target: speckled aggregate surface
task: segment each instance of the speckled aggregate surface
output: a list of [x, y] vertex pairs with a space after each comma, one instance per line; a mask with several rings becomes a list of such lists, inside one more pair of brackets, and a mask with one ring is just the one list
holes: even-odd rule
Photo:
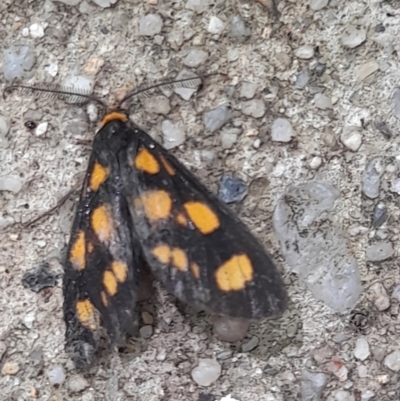
[[[399, 362], [400, 338], [399, 297], [394, 290], [400, 282], [399, 262], [399, 193], [396, 184], [400, 162], [399, 125], [394, 94], [400, 80], [399, 55], [400, 9], [396, 1], [331, 0], [323, 9], [315, 10], [327, 2], [282, 0], [278, 5], [280, 16], [274, 16], [261, 4], [245, 0], [200, 2], [120, 0], [116, 2], [3, 0], [0, 5], [0, 35], [2, 51], [13, 45], [30, 45], [37, 59], [29, 75], [33, 82], [59, 83], [68, 75], [86, 75], [95, 79], [95, 92], [110, 104], [119, 93], [144, 81], [175, 75], [190, 64], [186, 57], [194, 49], [201, 64], [191, 69], [196, 72], [224, 71], [224, 76], [207, 78], [202, 90], [186, 101], [175, 94], [169, 98], [166, 116], [152, 112], [153, 104], [141, 104], [131, 118], [162, 142], [162, 121], [169, 120], [186, 134], [183, 143], [172, 151], [216, 193], [221, 175], [229, 172], [246, 182], [250, 190], [245, 200], [233, 207], [271, 252], [282, 271], [287, 271], [272, 230], [272, 211], [287, 185], [315, 179], [330, 181], [341, 193], [335, 205], [336, 216], [348, 236], [350, 253], [358, 260], [364, 290], [356, 308], [364, 314], [336, 314], [321, 303], [290, 273], [284, 275], [291, 301], [287, 312], [280, 319], [253, 324], [245, 339], [232, 345], [218, 340], [212, 333], [212, 320], [202, 314], [182, 315], [166, 293], [157, 286], [154, 303], [146, 306], [154, 318], [152, 336], [140, 340], [131, 354], [108, 353], [87, 373], [78, 377], [65, 351], [61, 285], [35, 294], [22, 286], [23, 273], [46, 262], [54, 273], [62, 273], [60, 262], [68, 240], [76, 194], [49, 217], [26, 229], [20, 225], [53, 207], [62, 196], [82, 181], [98, 119], [91, 108], [15, 94], [0, 100], [0, 114], [11, 121], [11, 130], [0, 139], [0, 176], [14, 176], [21, 188], [14, 191], [0, 191], [1, 218], [0, 303], [0, 399], [5, 400], [126, 400], [143, 401], [172, 400], [239, 400], [281, 401], [302, 399], [301, 388], [309, 371], [325, 373], [326, 383], [309, 399], [303, 390], [303, 400], [355, 401], [400, 399]], [[378, 197], [371, 199], [361, 193], [361, 176], [371, 157], [380, 156], [384, 161]], [[215, 358], [223, 369], [220, 377], [208, 387], [199, 387], [190, 374], [201, 358]], [[231, 119], [214, 133], [204, 130], [203, 114], [225, 103], [230, 105]], [[289, 119], [295, 135], [289, 142], [277, 142], [271, 139], [271, 125], [278, 118]], [[366, 248], [377, 242], [391, 242], [394, 254], [385, 261], [366, 260]], [[372, 214], [379, 201], [384, 201], [390, 218], [378, 230], [372, 227]], [[365, 40], [352, 49], [343, 44], [346, 29], [365, 30]], [[240, 15], [248, 31], [243, 39], [232, 34], [232, 18]], [[157, 15], [151, 36], [139, 36], [145, 15]], [[23, 126], [27, 120], [49, 124], [42, 136]], [[60, 364], [66, 376], [60, 385], [53, 385], [49, 377]], [[240, 96], [243, 81], [257, 86], [249, 100]], [[234, 129], [232, 143], [230, 147], [222, 146], [223, 132]], [[309, 76], [304, 86], [296, 85], [296, 77], [308, 68]], [[358, 134], [348, 140], [346, 126]], [[378, 129], [384, 121], [391, 135]], [[105, 9], [95, 3], [117, 3]], [[245, 347], [256, 336], [256, 348]], [[366, 314], [365, 324], [356, 324]]]

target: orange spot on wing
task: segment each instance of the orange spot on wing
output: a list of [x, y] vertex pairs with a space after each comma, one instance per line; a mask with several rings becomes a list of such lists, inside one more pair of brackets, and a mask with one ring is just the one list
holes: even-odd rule
[[108, 241], [113, 231], [113, 223], [108, 211], [106, 205], [102, 205], [93, 210], [91, 217], [91, 225], [92, 229], [101, 242], [105, 242]]
[[93, 331], [97, 329], [98, 325], [96, 321], [95, 309], [93, 305], [90, 301], [86, 299], [87, 300], [81, 300], [77, 301], [76, 306], [76, 312], [78, 319], [83, 326], [88, 329]]
[[171, 165], [164, 157], [165, 156], [160, 155], [159, 157], [165, 169], [170, 176], [176, 175], [175, 174], [175, 170]]
[[190, 265], [190, 269], [193, 275], [196, 279], [199, 279], [200, 275], [200, 268], [198, 264], [194, 262], [193, 261]]
[[118, 283], [116, 278], [112, 272], [108, 270], [104, 272], [102, 281], [105, 288], [107, 292], [110, 296], [116, 295]]
[[155, 174], [159, 173], [160, 170], [160, 166], [156, 159], [147, 148], [143, 147], [141, 147], [141, 148], [137, 154], [135, 160], [134, 159], [134, 164], [137, 169], [145, 172], [149, 174]]
[[128, 118], [126, 114], [122, 112], [115, 111], [107, 114], [106, 114], [101, 122], [101, 126], [103, 126], [103, 127], [108, 123], [113, 120], [118, 120], [124, 122], [124, 123], [128, 121]]
[[84, 231], [80, 230], [77, 235], [73, 244], [70, 251], [69, 260], [75, 269], [80, 270], [81, 270], [85, 269], [85, 258], [86, 252], [85, 235]]
[[111, 269], [119, 283], [122, 283], [126, 281], [128, 273], [128, 267], [126, 263], [121, 261], [113, 261], [111, 265]]
[[162, 244], [164, 245], [159, 245], [152, 250], [152, 253], [154, 257], [158, 259], [160, 263], [165, 264], [169, 264], [171, 256], [171, 251], [170, 246]]
[[178, 213], [176, 217], [176, 219], [177, 223], [181, 225], [182, 226], [186, 227], [188, 223], [186, 216], [182, 213]]
[[97, 191], [102, 184], [106, 181], [109, 175], [110, 169], [104, 166], [97, 162], [95, 162], [95, 163], [92, 170], [89, 181], [89, 188], [93, 191]]
[[178, 248], [173, 248], [171, 252], [172, 265], [180, 271], [187, 271], [188, 267], [188, 259], [186, 254], [182, 249]]
[[191, 220], [196, 227], [201, 233], [206, 235], [210, 234], [220, 227], [220, 222], [218, 216], [210, 209], [208, 205], [198, 201], [185, 202], [184, 207]]
[[253, 279], [254, 272], [253, 267], [250, 260], [247, 255], [243, 254], [239, 255], [236, 255], [227, 261], [218, 268], [215, 273], [215, 277], [218, 287], [223, 291], [227, 292], [232, 291], [236, 291], [244, 289], [247, 283]]
[[141, 195], [141, 200], [143, 204], [145, 214], [150, 221], [156, 221], [161, 219], [165, 219], [169, 217], [172, 207], [172, 200], [170, 195], [164, 190], [158, 190], [146, 192]]

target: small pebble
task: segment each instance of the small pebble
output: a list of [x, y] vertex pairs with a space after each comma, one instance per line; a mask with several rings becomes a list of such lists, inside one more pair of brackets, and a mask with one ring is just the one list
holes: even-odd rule
[[188, 0], [186, 3], [185, 8], [189, 10], [193, 11], [199, 14], [201, 13], [207, 8], [208, 4], [206, 1], [202, 0]]
[[386, 356], [383, 362], [386, 367], [395, 372], [399, 372], [400, 370], [400, 351], [398, 350], [395, 351]]
[[255, 95], [256, 92], [258, 88], [258, 85], [254, 83], [246, 82], [242, 82], [240, 90], [240, 95], [238, 95], [242, 98], [252, 99]]
[[367, 367], [365, 365], [361, 365], [357, 367], [358, 375], [360, 378], [364, 378], [367, 377], [368, 373]]
[[0, 191], [7, 191], [15, 193], [19, 193], [22, 188], [23, 184], [20, 177], [15, 175], [10, 175], [6, 176], [0, 177]]
[[41, 123], [37, 126], [35, 131], [35, 135], [39, 137], [43, 135], [47, 132], [48, 126], [49, 125], [48, 122], [44, 122], [42, 123]]
[[304, 45], [295, 50], [295, 56], [301, 59], [311, 59], [314, 55], [314, 50], [312, 46], [308, 45]]
[[152, 37], [158, 34], [162, 31], [163, 23], [163, 21], [161, 17], [157, 14], [148, 14], [140, 19], [139, 26], [139, 35], [142, 36], [147, 36]]
[[375, 199], [379, 196], [380, 184], [381, 177], [384, 172], [385, 168], [385, 163], [383, 158], [379, 157], [375, 157], [368, 162], [365, 168], [361, 178], [362, 190], [365, 195], [371, 199]]
[[203, 386], [209, 386], [216, 381], [219, 377], [221, 373], [221, 368], [220, 364], [216, 361], [212, 359], [200, 359], [198, 366], [193, 369], [191, 373], [191, 377], [198, 385]]
[[93, 2], [94, 3], [100, 7], [104, 8], [108, 8], [115, 4], [119, 0], [92, 0]]
[[318, 156], [316, 156], [312, 158], [309, 165], [311, 169], [317, 170], [315, 169], [317, 169], [321, 166], [322, 162], [322, 158]]
[[45, 69], [50, 76], [55, 77], [57, 75], [58, 71], [58, 64], [56, 63], [52, 63], [45, 67]]
[[207, 29], [209, 33], [217, 35], [221, 34], [224, 29], [225, 26], [222, 20], [215, 16], [211, 16], [208, 27]]
[[324, 8], [328, 5], [329, 0], [311, 0], [310, 4], [310, 8], [314, 11], [318, 11]]
[[184, 59], [183, 62], [184, 65], [191, 68], [195, 68], [197, 67], [206, 61], [208, 57], [208, 53], [202, 50], [195, 49], [191, 49], [188, 53]]
[[143, 312], [142, 313], [142, 319], [145, 325], [152, 325], [154, 321], [154, 319], [152, 315], [149, 312], [145, 311]]
[[366, 30], [362, 28], [360, 28], [353, 26], [348, 26], [343, 32], [341, 36], [341, 41], [343, 46], [350, 48], [354, 48], [359, 46], [366, 41]]
[[244, 352], [249, 352], [256, 348], [258, 345], [259, 341], [258, 337], [254, 336], [253, 336], [249, 341], [243, 344], [242, 343], [241, 351]]
[[305, 88], [309, 81], [311, 77], [310, 70], [307, 68], [301, 72], [296, 76], [296, 80], [295, 87], [299, 89], [301, 89]]
[[252, 99], [254, 100], [245, 101], [241, 103], [241, 110], [243, 114], [250, 116], [254, 118], [260, 118], [264, 115], [266, 111], [266, 107], [264, 101], [261, 99]]
[[8, 49], [5, 49], [2, 55], [2, 67], [5, 80], [11, 81], [17, 78], [29, 78], [33, 75], [31, 71], [35, 64], [36, 60], [34, 49], [27, 45], [21, 46], [12, 46]]
[[203, 117], [203, 122], [205, 126], [206, 130], [210, 131], [212, 133], [218, 130], [230, 120], [231, 116], [230, 107], [226, 104], [225, 104], [205, 113]]
[[330, 98], [320, 93], [316, 93], [314, 97], [314, 103], [316, 107], [322, 110], [330, 109], [332, 108], [332, 104]]
[[372, 400], [373, 397], [375, 397], [375, 393], [374, 392], [370, 390], [367, 390], [363, 392], [361, 396], [361, 401], [367, 401]]
[[357, 82], [361, 82], [375, 72], [379, 70], [379, 64], [375, 61], [370, 61], [366, 63], [359, 66], [354, 69], [354, 74], [357, 81]]
[[233, 146], [236, 142], [240, 133], [241, 133], [241, 129], [234, 128], [230, 129], [224, 130], [220, 132], [221, 145], [223, 149], [229, 149], [233, 147]]
[[83, 376], [79, 375], [73, 375], [68, 381], [67, 386], [69, 390], [73, 393], [77, 393], [81, 392], [87, 388], [89, 387], [89, 383]]
[[241, 16], [239, 15], [234, 15], [230, 21], [229, 34], [231, 37], [236, 39], [240, 42], [244, 42], [251, 34], [251, 32], [249, 28], [247, 28]]
[[376, 31], [374, 32], [380, 33], [385, 32], [386, 28], [385, 27], [382, 23], [380, 23], [376, 25], [374, 29]]
[[147, 339], [151, 337], [153, 333], [153, 327], [151, 325], [147, 325], [140, 328], [140, 336], [145, 339]]
[[239, 202], [243, 200], [246, 196], [248, 192], [246, 183], [239, 179], [225, 174], [222, 177], [219, 188], [218, 196], [223, 202], [228, 204], [230, 203]]
[[302, 373], [301, 382], [301, 401], [320, 401], [322, 393], [328, 381], [329, 376], [324, 373], [312, 372], [306, 369], [304, 369]]
[[340, 390], [336, 392], [335, 396], [335, 400], [338, 401], [355, 401], [355, 399], [353, 395], [350, 392], [342, 390]]
[[400, 119], [400, 89], [396, 89], [393, 94], [392, 97], [391, 101], [392, 111], [393, 115], [397, 118]]
[[36, 293], [38, 293], [45, 288], [54, 287], [57, 283], [57, 275], [51, 272], [46, 264], [44, 264], [37, 268], [31, 269], [25, 272], [22, 279], [22, 283], [25, 288], [27, 288]]
[[152, 113], [164, 115], [166, 115], [170, 112], [171, 108], [169, 99], [164, 96], [160, 95], [158, 96], [154, 96], [147, 98], [146, 97], [143, 101], [143, 105], [147, 112]]
[[341, 360], [335, 357], [331, 359], [333, 360], [327, 364], [327, 370], [332, 373], [338, 378], [340, 382], [344, 382], [347, 380], [348, 376], [348, 370]]
[[392, 257], [394, 253], [393, 245], [389, 242], [380, 242], [369, 246], [366, 251], [366, 259], [370, 261], [375, 262], [383, 261]]
[[11, 119], [8, 117], [4, 115], [0, 114], [0, 148], [7, 147], [8, 143], [8, 141], [7, 136], [11, 127]]
[[105, 63], [105, 61], [103, 58], [96, 56], [91, 56], [85, 64], [84, 67], [84, 73], [90, 76], [98, 74]]
[[216, 336], [219, 340], [227, 342], [235, 342], [240, 340], [244, 338], [247, 333], [250, 323], [248, 320], [230, 318], [223, 316], [214, 319], [213, 327], [213, 331]]
[[362, 137], [360, 133], [358, 131], [356, 127], [345, 127], [340, 137], [340, 139], [344, 146], [348, 148], [350, 150], [354, 152], [358, 150], [361, 145], [362, 141]]
[[389, 139], [392, 137], [392, 133], [385, 121], [378, 121], [374, 122], [374, 128], [378, 130], [382, 135], [385, 139]]
[[0, 361], [1, 361], [4, 355], [7, 348], [7, 347], [4, 341], [0, 341]]
[[17, 374], [20, 369], [20, 367], [18, 363], [14, 361], [7, 361], [3, 366], [1, 370], [2, 375], [7, 375], [9, 376]]
[[[397, 285], [394, 289], [392, 294], [392, 298], [397, 299], [395, 300], [400, 301], [400, 285]], [[1, 360], [1, 356], [0, 358]]]
[[363, 361], [368, 358], [369, 354], [370, 356], [370, 351], [368, 342], [363, 338], [358, 338], [360, 339], [357, 339], [354, 351], [354, 357], [360, 360]]
[[291, 124], [287, 119], [279, 118], [273, 122], [271, 129], [271, 137], [273, 141], [278, 142], [289, 142], [295, 134]]
[[57, 385], [62, 385], [65, 380], [65, 373], [63, 367], [60, 365], [55, 365], [47, 371], [47, 374], [50, 384], [54, 386]]
[[371, 299], [378, 311], [383, 311], [387, 310], [390, 306], [390, 299], [388, 295], [384, 286], [380, 283], [374, 283], [370, 288], [371, 295]]
[[44, 35], [44, 30], [42, 25], [37, 23], [33, 23], [29, 28], [29, 32], [31, 37], [34, 38], [42, 38]]
[[[175, 87], [174, 92], [180, 96], [184, 100], [188, 101], [191, 97], [197, 90], [201, 83], [199, 83], [198, 87], [184, 88], [186, 87], [176, 88]], [[185, 69], [182, 69], [176, 77], [176, 80], [199, 76], [190, 71]]]
[[161, 125], [161, 129], [163, 136], [164, 141], [163, 142], [164, 147], [168, 150], [173, 148], [179, 146], [184, 143], [185, 139], [185, 132], [179, 127], [175, 124], [168, 120], [164, 120]]

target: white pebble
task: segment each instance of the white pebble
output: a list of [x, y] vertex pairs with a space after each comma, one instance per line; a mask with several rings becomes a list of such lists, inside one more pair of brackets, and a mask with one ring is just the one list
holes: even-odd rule
[[205, 386], [209, 386], [216, 381], [219, 377], [221, 373], [221, 368], [220, 364], [216, 361], [212, 359], [200, 359], [198, 366], [193, 369], [191, 373], [192, 378], [198, 385]]
[[116, 3], [119, 0], [92, 0], [95, 4], [103, 8], [107, 8]]
[[378, 70], [379, 70], [379, 64], [375, 61], [370, 61], [366, 63], [359, 66], [355, 67], [354, 72], [355, 77], [358, 82], [362, 81]]
[[92, 103], [89, 103], [87, 107], [87, 113], [90, 121], [93, 122], [97, 121], [98, 119], [98, 110], [96, 106]]
[[398, 178], [394, 180], [393, 179], [392, 184], [390, 190], [392, 192], [396, 193], [400, 195], [400, 178]]
[[43, 135], [47, 132], [48, 126], [49, 125], [48, 122], [44, 122], [42, 123], [41, 123], [37, 126], [35, 131], [35, 135], [39, 137]]
[[29, 32], [31, 37], [34, 38], [42, 38], [44, 35], [44, 30], [42, 25], [37, 23], [33, 23], [29, 28]]
[[278, 142], [289, 142], [292, 138], [294, 135], [294, 131], [290, 122], [286, 119], [282, 118], [277, 118], [273, 123], [271, 129], [271, 137], [273, 141]]
[[392, 296], [392, 297], [398, 301], [400, 301], [400, 285], [397, 285], [393, 291]]
[[0, 177], [0, 191], [7, 191], [15, 193], [17, 193], [22, 189], [23, 183], [20, 178], [21, 177], [13, 175], [10, 175], [6, 176]]
[[364, 365], [360, 365], [359, 367], [358, 365], [357, 372], [358, 370], [358, 375], [360, 378], [364, 378], [367, 377], [368, 373], [367, 367]]
[[224, 24], [222, 20], [215, 16], [212, 16], [210, 19], [209, 24], [207, 29], [209, 33], [213, 34], [218, 35], [224, 30]]
[[385, 357], [384, 361], [384, 365], [391, 370], [396, 372], [400, 371], [400, 351], [398, 350], [396, 350]]
[[371, 293], [371, 297], [375, 307], [380, 311], [384, 311], [388, 309], [390, 306], [390, 299], [388, 295], [384, 286], [380, 283], [374, 283], [370, 288]]
[[195, 68], [199, 66], [201, 64], [205, 62], [208, 57], [208, 53], [202, 50], [195, 49], [191, 49], [188, 53], [184, 60], [183, 59], [183, 64], [188, 67]]
[[79, 375], [73, 375], [68, 381], [67, 386], [69, 390], [73, 393], [77, 393], [81, 392], [88, 387], [89, 387], [89, 383], [83, 376]]
[[22, 30], [22, 36], [24, 37], [28, 37], [29, 35], [29, 29], [28, 27], [24, 27]]
[[142, 17], [139, 23], [139, 35], [144, 36], [148, 36], [152, 37], [161, 32], [163, 26], [163, 22], [160, 16], [156, 14], [149, 14], [143, 17]]
[[48, 370], [47, 374], [50, 384], [54, 386], [55, 385], [62, 385], [65, 380], [65, 373], [63, 367], [60, 365], [55, 365], [50, 369]]
[[349, 150], [354, 151], [354, 152], [358, 150], [361, 145], [362, 141], [362, 137], [360, 133], [358, 131], [356, 127], [345, 127], [340, 137], [340, 139], [344, 146], [348, 148]]
[[316, 156], [312, 158], [309, 165], [311, 169], [317, 169], [321, 166], [322, 162], [322, 158], [318, 156]]
[[50, 76], [55, 77], [57, 75], [58, 71], [58, 64], [56, 63], [51, 63], [50, 65], [45, 68], [45, 69], [48, 73]]
[[332, 108], [332, 104], [330, 98], [323, 94], [317, 93], [314, 97], [314, 103], [316, 107], [322, 110], [324, 110]]
[[166, 149], [171, 149], [180, 145], [184, 142], [185, 138], [185, 132], [179, 127], [173, 123], [169, 120], [164, 120], [162, 123], [161, 128], [163, 135], [164, 140], [163, 144]]
[[354, 48], [357, 47], [363, 43], [366, 39], [366, 30], [362, 28], [360, 28], [353, 26], [348, 26], [343, 32], [341, 36], [341, 41], [343, 46], [350, 48]]
[[364, 339], [363, 338], [359, 338], [358, 340], [357, 338], [356, 345], [354, 351], [354, 356], [358, 359], [362, 361], [363, 361], [368, 358], [369, 354], [370, 356], [370, 351], [368, 342]]
[[308, 45], [304, 45], [295, 50], [295, 56], [301, 59], [311, 59], [314, 55], [314, 50], [312, 46]]
[[310, 8], [314, 11], [318, 11], [326, 7], [328, 3], [329, 0], [311, 0], [310, 4]]

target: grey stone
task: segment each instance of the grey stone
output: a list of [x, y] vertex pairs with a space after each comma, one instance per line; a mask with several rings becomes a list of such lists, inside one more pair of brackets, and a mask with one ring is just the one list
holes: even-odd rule
[[380, 157], [375, 157], [368, 162], [365, 168], [361, 178], [362, 186], [362, 190], [365, 195], [371, 199], [375, 199], [379, 196], [380, 180], [385, 168], [384, 159]]
[[139, 23], [139, 35], [144, 36], [148, 36], [152, 37], [158, 34], [162, 31], [163, 23], [163, 21], [161, 17], [157, 14], [149, 14], [143, 17], [142, 17]]
[[367, 260], [374, 262], [384, 261], [385, 260], [392, 257], [394, 253], [393, 245], [389, 242], [380, 242], [369, 246], [366, 251], [366, 256]]
[[354, 351], [354, 357], [362, 361], [366, 360], [369, 357], [370, 353], [369, 345], [367, 341], [363, 338], [359, 338], [358, 340], [357, 338], [356, 345]]
[[344, 128], [340, 137], [340, 139], [344, 146], [348, 148], [350, 150], [354, 152], [355, 152], [360, 148], [362, 141], [362, 137], [357, 127], [354, 127], [350, 126], [348, 127], [344, 127]]
[[245, 198], [248, 192], [246, 183], [239, 179], [226, 174], [225, 173], [222, 177], [219, 188], [218, 196], [223, 202], [228, 204], [235, 202], [239, 202]]
[[219, 129], [229, 121], [231, 117], [230, 106], [225, 104], [205, 113], [203, 117], [203, 122], [207, 131], [214, 132]]
[[317, 108], [324, 110], [332, 108], [332, 104], [330, 98], [323, 94], [319, 93], [316, 93], [314, 97], [314, 103]]
[[9, 175], [1, 177], [0, 178], [0, 191], [6, 191], [10, 192], [17, 193], [22, 189], [23, 183], [20, 177], [16, 175]]
[[308, 45], [304, 45], [295, 50], [295, 56], [301, 59], [311, 59], [314, 55], [314, 50], [312, 46]]
[[359, 28], [354, 26], [350, 26], [346, 28], [345, 29], [341, 36], [341, 41], [343, 46], [350, 48], [354, 48], [359, 46], [366, 41], [366, 30], [363, 28]]
[[213, 329], [214, 333], [221, 341], [230, 342], [235, 342], [240, 340], [244, 338], [247, 332], [250, 325], [250, 321], [241, 319], [237, 319], [221, 316], [214, 320]]
[[252, 99], [254, 100], [245, 101], [241, 103], [241, 110], [243, 114], [250, 116], [254, 118], [260, 118], [264, 115], [266, 111], [266, 107], [264, 101], [261, 99]]
[[273, 141], [278, 142], [290, 142], [290, 141], [295, 134], [291, 124], [287, 119], [281, 118], [277, 118], [273, 123], [271, 129], [271, 137]]
[[394, 351], [385, 357], [384, 362], [383, 362], [386, 367], [395, 372], [399, 372], [400, 370], [400, 352], [399, 350], [395, 350], [397, 351]]
[[302, 71], [296, 76], [296, 80], [295, 87], [299, 89], [301, 89], [305, 88], [309, 81], [311, 76], [310, 72], [308, 68], [307, 68]]
[[202, 50], [197, 49], [193, 49], [188, 52], [188, 53], [183, 61], [183, 64], [188, 67], [195, 68], [202, 64], [206, 61], [208, 57], [208, 53]]
[[34, 51], [31, 47], [27, 45], [21, 46], [12, 46], [9, 48], [4, 50], [2, 56], [2, 66], [4, 77], [6, 81], [12, 81], [15, 79], [26, 79], [30, 78], [33, 74], [32, 69], [36, 61]]
[[171, 110], [170, 103], [169, 99], [164, 96], [160, 95], [158, 96], [154, 96], [147, 98], [146, 97], [143, 101], [144, 108], [150, 113], [154, 113], [163, 115], [167, 115], [170, 111]]
[[179, 127], [170, 120], [164, 120], [162, 123], [161, 128], [164, 140], [163, 144], [166, 149], [171, 149], [175, 147], [180, 146], [185, 140], [185, 132]]
[[241, 132], [241, 129], [235, 128], [230, 128], [232, 129], [228, 129], [221, 131], [220, 135], [221, 141], [221, 146], [225, 149], [229, 149], [233, 147], [233, 146], [236, 142]]
[[66, 378], [64, 368], [60, 365], [54, 365], [47, 371], [47, 375], [50, 383], [52, 386], [59, 385], [63, 384]]
[[258, 88], [258, 85], [254, 83], [246, 82], [242, 82], [240, 90], [240, 97], [244, 98], [251, 99], [254, 97], [256, 92]]
[[240, 43], [246, 40], [251, 34], [251, 33], [250, 29], [246, 27], [245, 23], [240, 15], [234, 15], [231, 20], [230, 22], [229, 31], [229, 35], [233, 38], [237, 39]]
[[304, 369], [302, 373], [301, 382], [301, 401], [320, 401], [321, 399], [322, 393], [327, 383], [329, 376], [323, 373], [312, 372], [306, 369]]
[[400, 89], [396, 89], [393, 94], [392, 97], [391, 101], [392, 111], [393, 115], [398, 119], [400, 119]]
[[83, 376], [79, 375], [73, 375], [68, 381], [67, 386], [69, 390], [73, 393], [77, 393], [81, 392], [87, 388], [89, 387], [89, 383]]
[[145, 339], [147, 339], [151, 337], [153, 333], [153, 327], [150, 325], [146, 325], [140, 328], [140, 336]]
[[254, 336], [249, 340], [249, 341], [243, 344], [241, 348], [242, 352], [249, 352], [256, 348], [258, 345], [259, 341], [258, 337]]
[[217, 35], [221, 34], [225, 27], [225, 25], [223, 21], [219, 18], [215, 16], [211, 16], [207, 29], [210, 34]]
[[311, 0], [310, 4], [310, 8], [314, 11], [318, 11], [324, 8], [328, 5], [329, 0]]

